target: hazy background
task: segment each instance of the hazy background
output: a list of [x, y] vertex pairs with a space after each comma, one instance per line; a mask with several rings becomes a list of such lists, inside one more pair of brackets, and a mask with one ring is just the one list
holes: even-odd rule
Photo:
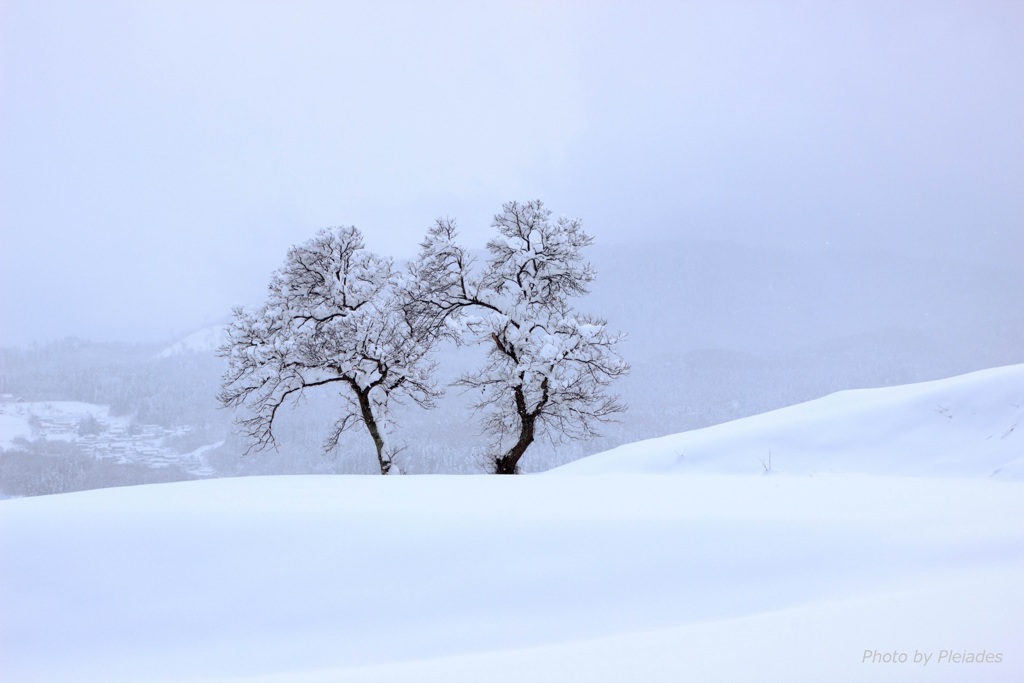
[[813, 253], [833, 249], [882, 250], [901, 257], [951, 259], [1019, 269], [1024, 246], [1024, 2], [382, 2], [63, 2], [3, 0], [0, 4], [0, 306], [0, 346], [73, 335], [96, 340], [161, 342], [221, 319], [233, 304], [256, 302], [288, 247], [328, 224], [356, 224], [375, 250], [407, 257], [435, 216], [456, 216], [470, 245], [483, 246], [490, 217], [504, 200], [540, 197], [556, 212], [580, 217], [603, 245], [703, 239]]

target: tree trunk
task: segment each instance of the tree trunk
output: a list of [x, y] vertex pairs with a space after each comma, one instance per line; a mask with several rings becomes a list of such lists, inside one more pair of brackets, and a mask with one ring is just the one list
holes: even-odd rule
[[382, 476], [389, 474], [392, 464], [390, 456], [385, 454], [385, 446], [384, 441], [372, 411], [368, 390], [357, 389], [356, 392], [363, 420], [374, 442]]
[[527, 412], [525, 404], [525, 400], [521, 387], [516, 387], [514, 391], [520, 422], [520, 432], [517, 442], [503, 455], [495, 459], [495, 474], [518, 474], [518, 462], [535, 438], [535, 425], [536, 417], [539, 411]]
[[534, 427], [534, 418], [530, 416], [522, 420], [519, 438], [515, 444], [503, 455], [495, 460], [495, 474], [518, 474], [518, 462], [529, 446], [534, 440], [535, 436]]

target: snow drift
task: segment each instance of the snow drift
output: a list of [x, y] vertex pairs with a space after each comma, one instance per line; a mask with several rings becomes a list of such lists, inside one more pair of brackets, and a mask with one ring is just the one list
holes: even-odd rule
[[630, 444], [556, 468], [553, 472], [574, 474], [624, 472], [671, 473], [709, 472], [728, 473], [756, 473], [768, 470], [787, 473], [846, 472], [890, 475], [961, 476], [1024, 479], [1024, 364], [971, 373], [948, 379], [889, 388], [843, 391], [813, 401], [698, 430]]

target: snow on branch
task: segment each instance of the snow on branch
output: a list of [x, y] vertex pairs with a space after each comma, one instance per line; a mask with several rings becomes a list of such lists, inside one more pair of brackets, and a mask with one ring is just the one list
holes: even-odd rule
[[475, 269], [464, 248], [458, 244], [454, 221], [440, 219], [424, 238], [418, 260], [410, 267], [417, 284], [411, 303], [443, 325], [445, 332], [461, 343], [485, 345], [488, 349], [486, 366], [459, 379], [458, 384], [473, 395], [475, 408], [484, 411], [484, 428], [492, 434], [495, 472], [514, 473], [523, 454], [540, 432], [555, 440], [594, 436], [598, 424], [612, 419], [626, 407], [606, 391], [613, 381], [628, 372], [628, 365], [615, 350], [623, 336], [607, 332], [605, 320], [575, 312], [569, 299], [585, 294], [595, 277], [594, 268], [584, 261], [580, 250], [594, 242], [579, 220], [563, 218], [551, 221], [551, 212], [539, 201], [506, 203], [491, 225], [498, 234], [486, 244], [489, 255], [483, 269]]
[[334, 448], [342, 431], [363, 423], [373, 439], [382, 473], [386, 474], [391, 466], [382, 428], [389, 416], [389, 402], [407, 398], [422, 406], [431, 408], [438, 393], [431, 379], [433, 365], [429, 358], [433, 337], [415, 323], [415, 311], [407, 305], [409, 298], [403, 291], [404, 278], [394, 269], [392, 261], [365, 250], [361, 233], [353, 227], [323, 229], [312, 239], [289, 250], [283, 267], [271, 277], [266, 302], [253, 312], [236, 309], [221, 353], [229, 362], [222, 380], [221, 405], [242, 411], [237, 422], [256, 450], [277, 446], [273, 430], [279, 407], [308, 389], [335, 383], [349, 402], [324, 444]]

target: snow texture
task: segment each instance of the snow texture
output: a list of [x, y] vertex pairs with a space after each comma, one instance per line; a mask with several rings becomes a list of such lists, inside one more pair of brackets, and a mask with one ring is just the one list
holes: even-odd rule
[[561, 473], [662, 472], [687, 473], [695, 472], [748, 473], [764, 471], [771, 455], [771, 471], [793, 474], [840, 472], [899, 475], [994, 477], [1024, 480], [1024, 364], [971, 373], [953, 378], [889, 388], [841, 391], [817, 400], [707, 428], [626, 445], [568, 464], [553, 471]]
[[[4, 681], [151, 681], [261, 683], [617, 681], [1019, 681], [1024, 673], [1024, 524], [1024, 482], [1004, 474], [1022, 445], [1018, 427], [1024, 367], [1014, 366], [921, 385], [840, 394], [757, 418], [617, 449], [543, 476], [265, 477], [134, 487], [0, 501], [0, 546], [3, 555], [0, 637]], [[776, 476], [764, 476], [759, 457], [771, 446]], [[981, 654], [999, 662], [951, 662]], [[907, 655], [907, 662], [881, 663], [891, 653]]]

